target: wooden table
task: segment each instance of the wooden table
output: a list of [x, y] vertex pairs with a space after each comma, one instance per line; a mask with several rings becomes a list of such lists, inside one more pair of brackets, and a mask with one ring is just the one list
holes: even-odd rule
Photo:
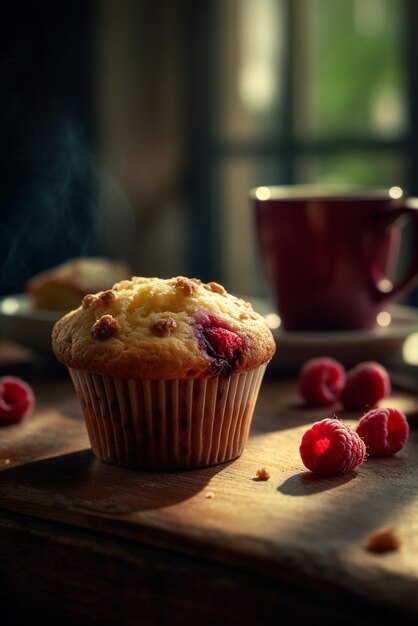
[[[240, 460], [220, 466], [187, 472], [163, 473], [127, 470], [102, 463], [91, 454], [81, 413], [69, 379], [63, 371], [44, 377], [29, 370], [24, 373], [35, 389], [38, 408], [28, 423], [0, 429], [0, 591], [2, 623], [94, 624], [196, 626], [227, 624], [254, 625], [314, 623], [351, 624], [418, 623], [418, 432], [413, 428], [405, 449], [393, 458], [366, 461], [357, 471], [345, 476], [319, 478], [305, 470], [297, 451], [303, 432], [316, 420], [336, 412], [352, 426], [359, 415], [342, 413], [337, 406], [329, 410], [306, 409], [301, 403], [294, 380], [264, 379], [248, 445]], [[402, 542], [398, 550], [380, 555], [365, 550], [366, 538], [377, 529], [392, 525]], [[417, 419], [418, 396], [396, 391], [383, 403], [404, 410], [413, 425]], [[272, 476], [266, 481], [256, 481], [256, 470], [265, 466]]]

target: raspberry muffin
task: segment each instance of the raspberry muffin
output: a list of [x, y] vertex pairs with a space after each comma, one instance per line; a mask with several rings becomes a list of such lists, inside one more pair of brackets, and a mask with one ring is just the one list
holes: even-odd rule
[[241, 454], [247, 439], [256, 400], [265, 369], [275, 350], [275, 341], [263, 317], [253, 311], [250, 304], [229, 294], [220, 284], [181, 277], [167, 279], [134, 277], [114, 285], [112, 289], [85, 296], [80, 307], [61, 318], [53, 328], [53, 349], [58, 360], [68, 367], [83, 409], [93, 452], [102, 460], [124, 466], [160, 469], [184, 469], [208, 466], [234, 459]]

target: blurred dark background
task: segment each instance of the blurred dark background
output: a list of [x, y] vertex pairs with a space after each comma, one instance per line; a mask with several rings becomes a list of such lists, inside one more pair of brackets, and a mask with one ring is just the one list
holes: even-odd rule
[[[410, 194], [418, 194], [418, 73], [417, 54], [418, 4], [413, 0], [70, 0], [34, 2], [19, 0], [2, 8], [0, 120], [1, 143], [0, 196], [0, 293], [20, 292], [31, 275], [73, 256], [99, 254], [128, 260], [135, 274], [169, 276], [184, 274], [224, 283], [228, 289], [244, 294], [263, 295], [265, 289], [258, 261], [248, 190], [256, 185], [320, 182], [339, 182], [375, 186], [403, 185]], [[417, 290], [406, 301], [418, 305]], [[414, 243], [405, 237], [404, 252]]]

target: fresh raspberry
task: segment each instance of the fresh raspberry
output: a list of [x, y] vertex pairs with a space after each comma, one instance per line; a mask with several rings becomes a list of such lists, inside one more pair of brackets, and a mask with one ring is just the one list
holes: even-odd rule
[[389, 375], [385, 368], [378, 363], [370, 361], [361, 363], [348, 372], [346, 378], [346, 383], [341, 395], [341, 401], [345, 408], [353, 410], [359, 409], [364, 410], [370, 409], [376, 406], [378, 402], [390, 394], [391, 386]]
[[308, 360], [303, 366], [299, 375], [299, 385], [300, 393], [307, 403], [313, 406], [326, 406], [334, 404], [339, 398], [345, 383], [345, 372], [344, 368], [337, 360], [326, 357], [319, 357]]
[[327, 418], [313, 424], [311, 428], [304, 433], [299, 449], [302, 461], [307, 468], [313, 472], [326, 475], [342, 474], [350, 472], [363, 462], [366, 454], [366, 447], [363, 441], [355, 431], [336, 418]]
[[378, 408], [370, 411], [362, 417], [356, 429], [357, 434], [363, 439], [369, 456], [389, 456], [393, 455], [402, 449], [408, 439], [409, 433], [409, 425], [405, 415], [396, 409], [388, 408]]
[[19, 378], [10, 376], [0, 377], [0, 426], [15, 424], [27, 417], [32, 413], [35, 402], [34, 394], [30, 386], [25, 382]]

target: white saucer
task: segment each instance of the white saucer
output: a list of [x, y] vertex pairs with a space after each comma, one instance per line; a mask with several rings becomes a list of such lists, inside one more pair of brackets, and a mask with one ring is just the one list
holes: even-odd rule
[[0, 299], [0, 336], [4, 339], [12, 340], [13, 341], [38, 352], [51, 352], [51, 334], [53, 325], [66, 312], [36, 310], [32, 308], [30, 301], [25, 294], [15, 294]]
[[280, 370], [296, 371], [308, 358], [319, 356], [329, 356], [339, 360], [348, 367], [364, 360], [375, 360], [385, 365], [397, 365], [402, 363], [402, 349], [406, 339], [413, 333], [418, 333], [418, 309], [402, 305], [388, 305], [386, 312], [390, 315], [382, 316], [387, 326], [378, 326], [374, 329], [369, 331], [308, 332], [288, 332], [276, 325], [281, 322], [275, 310], [267, 299], [254, 298], [240, 296], [249, 301], [255, 310], [265, 317], [277, 342], [277, 350], [271, 365]]

